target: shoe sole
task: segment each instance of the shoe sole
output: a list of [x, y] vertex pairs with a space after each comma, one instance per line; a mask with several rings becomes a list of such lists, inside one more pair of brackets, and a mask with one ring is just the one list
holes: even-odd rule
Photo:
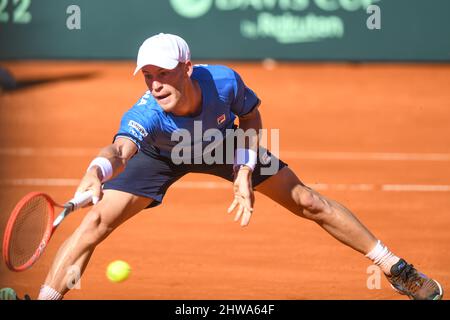
[[[433, 280], [437, 285], [439, 289], [439, 295], [434, 298], [433, 300], [441, 300], [443, 297], [443, 289], [439, 282], [435, 280]], [[391, 284], [390, 284], [393, 289], [397, 292], [402, 295], [407, 295], [407, 294], [399, 290]]]
[[435, 280], [434, 280], [438, 286], [439, 288], [439, 296], [432, 300], [441, 300], [443, 297], [443, 293], [444, 295], [443, 289], [439, 282]]

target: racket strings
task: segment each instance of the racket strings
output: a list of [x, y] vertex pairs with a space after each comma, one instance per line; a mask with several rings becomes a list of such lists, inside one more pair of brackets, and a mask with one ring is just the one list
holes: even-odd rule
[[50, 219], [52, 219], [51, 208], [46, 198], [42, 196], [38, 196], [31, 199], [23, 205], [18, 214], [12, 230], [9, 245], [10, 255], [10, 262], [13, 266], [18, 267], [24, 265], [34, 255], [42, 240], [46, 231]]

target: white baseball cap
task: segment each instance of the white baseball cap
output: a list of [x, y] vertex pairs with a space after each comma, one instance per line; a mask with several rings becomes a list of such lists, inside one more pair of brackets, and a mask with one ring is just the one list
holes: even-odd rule
[[166, 69], [173, 69], [177, 66], [179, 62], [185, 62], [190, 60], [190, 51], [188, 45], [184, 39], [176, 35], [160, 33], [145, 40], [140, 47], [137, 58], [137, 65], [133, 75], [136, 75], [141, 68], [147, 65], [154, 65]]

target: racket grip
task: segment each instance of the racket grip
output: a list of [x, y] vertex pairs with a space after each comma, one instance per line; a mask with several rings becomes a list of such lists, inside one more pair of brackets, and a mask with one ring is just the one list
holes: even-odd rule
[[67, 202], [72, 205], [73, 205], [73, 211], [79, 209], [88, 204], [92, 201], [93, 193], [91, 190], [85, 192], [77, 194], [74, 198]]

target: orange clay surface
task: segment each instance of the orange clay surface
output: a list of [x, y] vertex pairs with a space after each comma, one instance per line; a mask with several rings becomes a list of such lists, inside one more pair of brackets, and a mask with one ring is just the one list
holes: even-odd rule
[[[234, 63], [227, 63], [240, 73], [248, 86], [255, 90], [263, 102], [260, 109], [265, 127], [280, 129], [280, 155], [306, 184], [314, 185], [322, 193], [339, 201], [352, 210], [365, 225], [393, 251], [439, 281], [446, 289], [450, 285], [450, 65], [340, 64], [281, 64], [265, 67], [258, 63]], [[66, 295], [67, 299], [405, 299], [392, 290], [384, 277], [378, 290], [367, 288], [369, 260], [335, 240], [313, 222], [299, 218], [260, 194], [256, 195], [255, 211], [248, 228], [241, 228], [226, 211], [233, 198], [231, 186], [217, 177], [190, 174], [169, 189], [162, 206], [144, 211], [120, 227], [98, 246], [81, 280], [81, 289], [73, 290]], [[2, 92], [0, 96], [0, 234], [2, 238], [9, 214], [17, 201], [29, 191], [44, 191], [61, 203], [71, 197], [81, 176], [99, 148], [109, 143], [117, 130], [122, 114], [136, 102], [146, 89], [142, 76], [132, 77], [133, 61], [107, 62], [38, 62], [3, 62], [23, 86], [20, 90]], [[56, 232], [43, 256], [32, 269], [19, 273], [9, 272], [2, 260], [0, 264], [0, 287], [14, 287], [21, 296], [27, 292], [35, 299], [59, 246], [76, 228], [88, 209], [84, 209], [68, 217]], [[126, 260], [132, 267], [131, 277], [123, 283], [110, 283], [105, 275], [107, 264], [116, 259]], [[386, 191], [385, 185], [399, 185], [403, 191]], [[419, 191], [411, 191], [408, 186], [419, 186]]]

